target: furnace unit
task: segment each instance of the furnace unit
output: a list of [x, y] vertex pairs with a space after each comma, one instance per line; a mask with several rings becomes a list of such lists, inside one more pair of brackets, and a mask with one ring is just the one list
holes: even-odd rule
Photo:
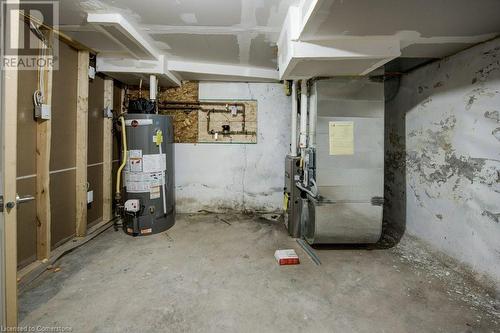
[[337, 78], [312, 80], [310, 85], [308, 103], [309, 124], [307, 147], [301, 150], [300, 167], [297, 171], [291, 171], [293, 163], [286, 159], [287, 171], [295, 177], [295, 182], [287, 181], [285, 197], [294, 198], [287, 206], [288, 231], [291, 236], [304, 238], [309, 244], [376, 243], [381, 236], [382, 224], [384, 181], [384, 84], [366, 77], [360, 78]]
[[381, 236], [382, 224], [384, 181], [384, 86], [382, 82], [373, 81], [368, 78], [351, 79], [345, 78], [336, 79], [316, 81], [312, 88], [311, 99], [317, 109], [317, 114], [315, 140], [314, 173], [319, 195], [315, 198], [308, 195], [308, 209], [304, 232], [305, 239], [311, 244], [326, 243], [376, 243]]

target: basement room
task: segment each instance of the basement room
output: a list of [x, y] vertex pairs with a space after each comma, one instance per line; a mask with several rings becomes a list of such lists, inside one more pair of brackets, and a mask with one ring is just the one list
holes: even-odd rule
[[500, 333], [500, 0], [47, 0], [1, 0], [0, 131], [0, 332], [233, 332]]

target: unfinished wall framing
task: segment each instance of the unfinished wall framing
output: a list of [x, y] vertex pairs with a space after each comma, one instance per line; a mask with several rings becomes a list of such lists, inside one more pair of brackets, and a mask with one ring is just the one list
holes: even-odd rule
[[[45, 91], [46, 101], [51, 104], [51, 119], [42, 121], [34, 119], [33, 93], [38, 87], [37, 71], [20, 71], [18, 85], [17, 139], [21, 143], [16, 148], [18, 157], [16, 181], [20, 195], [33, 195], [37, 200], [24, 204], [19, 211], [18, 219], [17, 246], [18, 250], [17, 265], [21, 279], [43, 266], [42, 258], [52, 260], [52, 250], [59, 254], [58, 248], [79, 233], [83, 236], [88, 230], [92, 231], [111, 220], [112, 216], [112, 168], [119, 160], [117, 144], [112, 135], [112, 119], [105, 119], [103, 111], [105, 105], [120, 109], [122, 90], [120, 85], [111, 79], [99, 75], [91, 82], [88, 78], [88, 50], [77, 50], [60, 39], [58, 59], [58, 70], [46, 70]], [[94, 204], [87, 207], [87, 180], [94, 191]], [[77, 204], [79, 200], [84, 204], [81, 210]], [[85, 168], [77, 167], [85, 161]], [[78, 214], [86, 220], [77, 220]]]
[[[113, 152], [114, 148], [113, 137], [113, 118], [104, 117], [103, 122], [103, 138], [102, 145], [103, 149], [102, 156], [103, 162], [102, 193], [102, 220], [107, 221], [111, 220], [113, 216], [112, 210], [113, 194], [112, 188], [113, 168]], [[113, 80], [109, 78], [105, 78], [104, 83], [104, 108], [107, 109], [113, 110], [114, 84]]]
[[78, 51], [77, 92], [78, 96], [77, 100], [76, 123], [76, 175], [75, 179], [76, 189], [76, 236], [81, 237], [86, 234], [87, 226], [87, 192], [88, 186], [87, 182], [88, 160], [88, 103], [89, 85], [88, 81], [89, 51]]
[[[17, 141], [21, 144], [16, 146], [18, 159], [17, 168], [17, 182], [18, 192], [22, 196], [30, 195], [36, 198], [36, 200], [25, 203], [19, 211], [18, 220], [17, 246], [18, 250], [17, 265], [23, 267], [38, 259], [47, 258], [50, 254], [51, 225], [49, 185], [49, 164], [51, 129], [51, 121], [34, 120], [33, 109], [33, 92], [38, 89], [42, 92], [46, 103], [50, 104], [52, 97], [52, 71], [48, 68], [44, 68], [39, 71], [20, 71], [18, 85]], [[40, 88], [38, 78], [41, 74], [44, 78], [44, 86]], [[52, 43], [52, 32], [45, 32], [48, 42]]]

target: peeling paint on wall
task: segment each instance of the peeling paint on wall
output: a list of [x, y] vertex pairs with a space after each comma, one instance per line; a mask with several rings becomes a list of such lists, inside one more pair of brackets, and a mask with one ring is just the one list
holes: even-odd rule
[[389, 209], [386, 209], [386, 219], [394, 223], [395, 219], [405, 218], [408, 232], [430, 243], [447, 254], [463, 262], [475, 270], [500, 283], [500, 222], [500, 129], [499, 125], [500, 85], [500, 38], [477, 46], [451, 57], [419, 69], [402, 78], [397, 98], [386, 103], [387, 118], [391, 118], [387, 127], [386, 198]]

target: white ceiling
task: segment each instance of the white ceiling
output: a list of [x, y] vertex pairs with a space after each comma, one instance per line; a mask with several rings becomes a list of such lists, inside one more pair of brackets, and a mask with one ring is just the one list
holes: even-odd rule
[[[182, 70], [172, 69], [174, 75], [180, 79], [192, 78], [203, 79], [224, 79], [245, 80], [245, 73], [252, 73], [247, 79], [259, 80], [259, 73], [265, 73], [262, 80], [277, 79], [278, 56], [277, 43], [286, 28], [285, 19], [291, 7], [297, 8], [299, 21], [293, 28], [297, 30], [296, 36], [290, 40], [310, 45], [332, 41], [331, 45], [348, 44], [356, 45], [360, 39], [367, 45], [373, 40], [390, 37], [400, 42], [401, 56], [405, 57], [440, 58], [496, 36], [500, 31], [500, 0], [89, 0], [85, 1], [63, 0], [60, 4], [60, 22], [62, 31], [98, 52], [101, 58], [130, 58], [130, 53], [87, 22], [87, 14], [121, 14], [159, 54], [165, 56], [166, 61], [182, 62]], [[393, 49], [386, 57], [382, 54], [373, 55], [369, 52], [357, 56], [358, 66], [347, 59], [330, 64], [327, 59], [320, 59], [327, 71], [322, 73], [322, 64], [310, 66], [312, 72], [308, 73], [308, 64], [298, 64], [297, 71], [304, 76], [341, 74], [349, 72], [349, 67], [364, 69], [375, 60], [395, 58]], [[215, 66], [204, 73], [203, 64]], [[191, 61], [195, 70], [185, 71]], [[339, 43], [339, 39], [347, 41]]]
[[168, 59], [183, 60], [221, 64], [236, 64], [270, 68], [276, 68], [276, 42], [289, 6], [297, 4], [299, 0], [129, 0], [90, 0], [86, 1], [64, 0], [61, 4], [61, 30], [100, 52], [114, 56], [127, 54], [115, 44], [108, 42], [105, 37], [102, 41], [92, 27], [86, 24], [87, 13], [119, 13], [136, 26], [152, 43], [161, 53], [167, 55]]
[[439, 58], [496, 36], [500, 31], [500, 0], [342, 0], [307, 0], [308, 6], [314, 6], [311, 17], [305, 23], [300, 34], [300, 40], [328, 40], [334, 37], [345, 37], [394, 36], [401, 40], [402, 56], [407, 57], [435, 57]]

